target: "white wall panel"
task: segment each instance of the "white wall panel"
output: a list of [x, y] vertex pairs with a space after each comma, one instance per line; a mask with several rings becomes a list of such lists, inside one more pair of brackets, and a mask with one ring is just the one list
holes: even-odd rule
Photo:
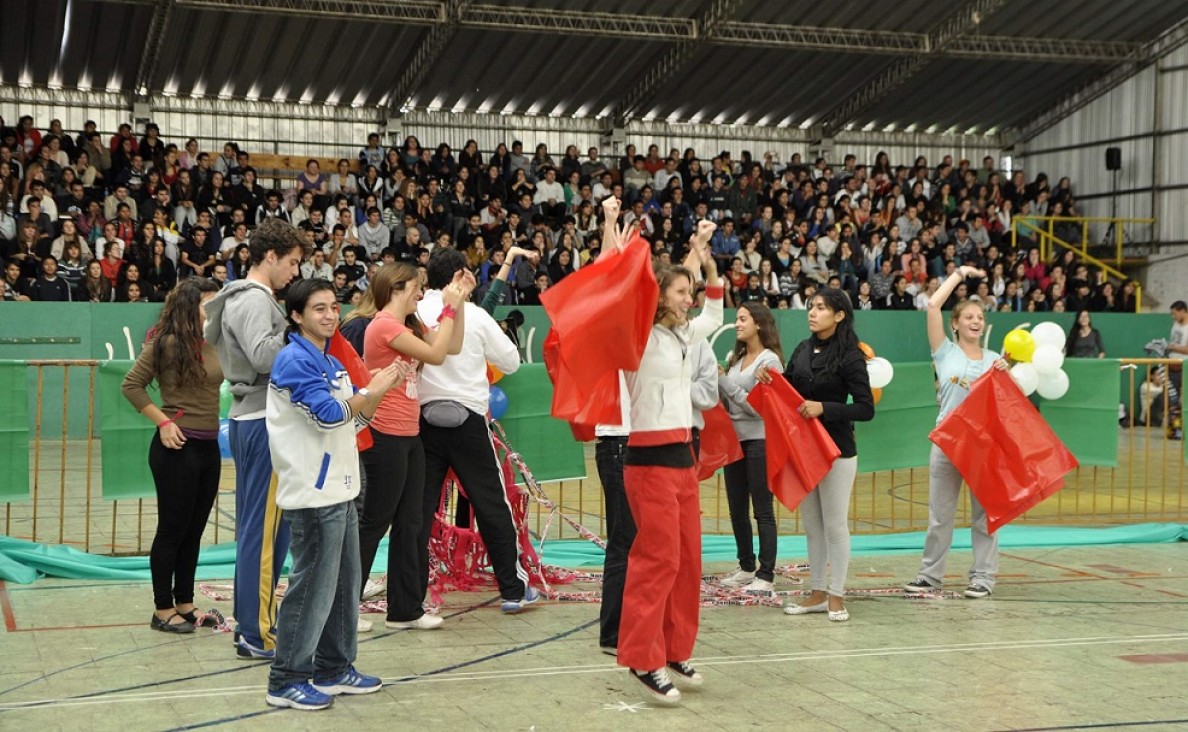
[[1150, 112], [1153, 108], [1155, 86], [1157, 75], [1153, 66], [1148, 68], [1029, 141], [1026, 146], [1027, 150], [1038, 151], [1148, 133], [1152, 131], [1154, 121]]

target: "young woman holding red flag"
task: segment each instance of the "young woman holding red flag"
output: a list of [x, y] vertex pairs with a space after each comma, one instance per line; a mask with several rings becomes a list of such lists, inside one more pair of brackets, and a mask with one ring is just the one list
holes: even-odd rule
[[[809, 300], [808, 321], [811, 336], [797, 346], [789, 359], [784, 376], [805, 400], [798, 410], [805, 419], [819, 419], [840, 452], [828, 473], [804, 499], [799, 508], [807, 539], [811, 580], [811, 594], [799, 603], [786, 606], [783, 611], [790, 616], [826, 612], [830, 621], [843, 622], [850, 618], [844, 603], [844, 589], [850, 554], [848, 507], [857, 469], [857, 456], [853, 422], [871, 420], [874, 415], [874, 403], [865, 362], [853, 324], [854, 316], [849, 297], [841, 289], [823, 288]], [[770, 374], [764, 374], [760, 381], [770, 381]]]
[[[657, 272], [659, 296], [652, 329], [638, 369], [624, 374], [630, 398], [630, 431], [625, 459], [624, 486], [638, 532], [629, 554], [621, 625], [618, 642], [618, 660], [645, 689], [650, 698], [665, 704], [677, 704], [681, 697], [668, 672], [684, 685], [698, 687], [704, 679], [688, 662], [697, 637], [700, 594], [701, 554], [700, 504], [692, 442], [692, 344], [711, 335], [721, 324], [723, 290], [708, 244], [715, 226], [707, 221], [699, 224], [683, 267], [661, 267]], [[705, 268], [707, 299], [701, 314], [690, 322], [688, 312], [693, 304], [694, 273]], [[623, 246], [622, 236], [605, 245]]]
[[[990, 368], [1006, 369], [1007, 365], [998, 354], [982, 347], [981, 342], [985, 327], [984, 312], [977, 302], [963, 301], [954, 306], [950, 318], [950, 327], [957, 341], [950, 340], [944, 329], [942, 307], [953, 291], [967, 278], [984, 278], [986, 273], [971, 266], [962, 266], [952, 273], [930, 298], [927, 310], [928, 338], [939, 385], [940, 405], [938, 424], [969, 395], [972, 383]], [[908, 593], [932, 592], [942, 586], [947, 555], [951, 546], [957, 507], [963, 478], [941, 449], [933, 444], [930, 455], [929, 522], [922, 562], [917, 577], [903, 586]], [[964, 593], [966, 598], [977, 599], [989, 596], [994, 587], [998, 561], [997, 537], [989, 533], [986, 512], [971, 492], [973, 565], [969, 574], [969, 584]]]
[[[725, 466], [724, 477], [733, 534], [736, 541], [739, 569], [722, 581], [723, 586], [740, 588], [749, 593], [772, 595], [778, 535], [773, 504], [773, 495], [768, 486], [763, 419], [747, 401], [748, 394], [755, 387], [757, 373], [781, 368], [783, 356], [778, 329], [770, 308], [757, 301], [748, 301], [739, 306], [735, 322], [736, 343], [718, 380], [718, 392], [729, 415], [743, 451], [743, 458]], [[753, 511], [759, 537], [759, 554], [757, 566], [749, 511]]]

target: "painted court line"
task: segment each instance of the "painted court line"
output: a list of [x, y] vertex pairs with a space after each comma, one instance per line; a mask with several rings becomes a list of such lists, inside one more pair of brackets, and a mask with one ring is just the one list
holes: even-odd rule
[[[791, 653], [698, 658], [698, 666], [711, 667], [868, 657], [925, 655], [1010, 650], [1042, 650], [1051, 648], [1148, 643], [1188, 642], [1188, 633], [1129, 636], [1100, 636], [1019, 641], [996, 641], [939, 645], [857, 649], [836, 651], [805, 651]], [[187, 690], [159, 691], [111, 695], [95, 698], [68, 699], [52, 698], [0, 704], [0, 712], [10, 711], [128, 703], [159, 703], [166, 700], [220, 697], [262, 693], [262, 685]], [[482, 672], [451, 672], [422, 676], [407, 676], [385, 679], [385, 683], [451, 683], [505, 680], [515, 678], [616, 673], [621, 671], [619, 666], [605, 664], [592, 665], [541, 667], [525, 669], [505, 669]]]

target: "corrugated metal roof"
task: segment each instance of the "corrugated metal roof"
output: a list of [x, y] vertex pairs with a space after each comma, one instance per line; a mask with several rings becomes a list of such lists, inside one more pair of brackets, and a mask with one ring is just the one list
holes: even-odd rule
[[[377, 106], [406, 101], [390, 98], [430, 27], [321, 15], [243, 13], [183, 5], [174, 7], [151, 84], [154, 93]], [[565, 35], [464, 27], [454, 35], [408, 100], [413, 107], [446, 110], [592, 116], [605, 115], [663, 56], [674, 40]], [[672, 78], [663, 83], [637, 113], [650, 119], [803, 126], [820, 118], [896, 60], [894, 56], [704, 43]], [[152, 3], [103, 0], [6, 0], [0, 8], [5, 34], [0, 49], [0, 82], [132, 92], [153, 11]], [[853, 127], [1000, 129], [1020, 124], [1108, 67], [1078, 62], [1055, 63], [946, 57], [925, 63], [916, 74], [861, 112]], [[1188, 5], [1160, 0], [1071, 0], [1054, 5], [1013, 0], [981, 21], [976, 34], [1145, 42], [1188, 15]], [[876, 6], [864, 1], [746, 0], [730, 19], [750, 23], [927, 33], [955, 12], [957, 5], [926, 0], [904, 0]], [[697, 19], [711, 6], [708, 0], [513, 0], [520, 7]]]

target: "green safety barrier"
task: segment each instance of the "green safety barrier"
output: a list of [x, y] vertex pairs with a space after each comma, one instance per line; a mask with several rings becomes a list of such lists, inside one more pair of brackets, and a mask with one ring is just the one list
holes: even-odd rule
[[896, 363], [893, 381], [883, 391], [881, 400], [876, 406], [873, 421], [855, 423], [855, 435], [858, 448], [858, 470], [863, 473], [925, 466], [929, 464], [930, 443], [927, 437], [935, 425], [938, 409], [934, 384], [934, 375], [931, 363]]
[[1069, 391], [1059, 400], [1039, 400], [1041, 413], [1057, 435], [1083, 466], [1117, 467], [1118, 461], [1118, 401], [1115, 397], [1121, 387], [1121, 373], [1118, 361], [1111, 359], [1086, 359], [1070, 358], [1065, 360], [1063, 368], [1069, 378]]
[[[97, 386], [101, 434], [102, 495], [104, 499], [113, 500], [156, 497], [155, 485], [148, 464], [148, 450], [157, 428], [133, 407], [124, 397], [121, 390], [122, 381], [134, 362], [129, 360], [114, 360], [101, 363], [98, 369]], [[150, 395], [156, 390], [150, 386]]]
[[31, 435], [26, 377], [27, 366], [22, 362], [0, 362], [0, 384], [5, 384], [0, 390], [0, 465], [4, 466], [0, 473], [0, 503], [30, 500], [29, 444]]

